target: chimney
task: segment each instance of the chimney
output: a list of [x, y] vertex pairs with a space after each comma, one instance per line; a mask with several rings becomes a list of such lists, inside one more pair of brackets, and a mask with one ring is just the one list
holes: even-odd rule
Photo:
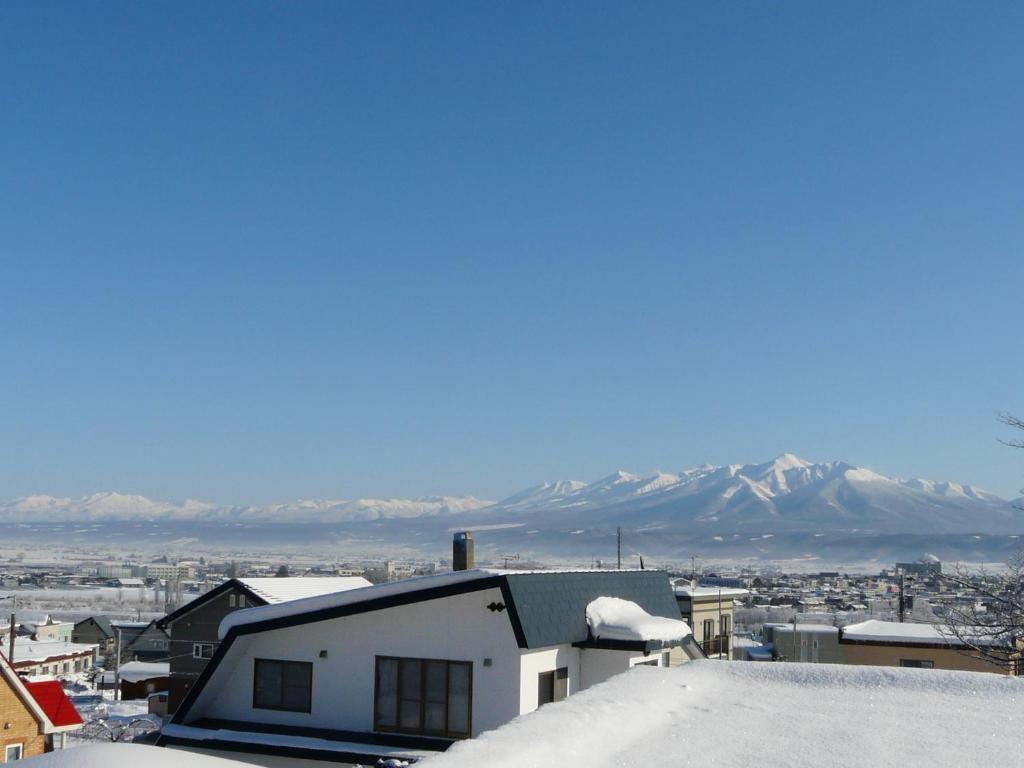
[[474, 568], [474, 547], [472, 533], [468, 531], [454, 533], [453, 544], [453, 562], [452, 567], [453, 571], [457, 571], [466, 570]]

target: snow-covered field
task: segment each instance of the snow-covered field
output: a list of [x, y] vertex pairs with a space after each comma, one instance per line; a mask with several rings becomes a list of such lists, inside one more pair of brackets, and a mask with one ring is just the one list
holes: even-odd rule
[[2, 590], [3, 595], [16, 597], [18, 610], [43, 611], [57, 619], [76, 620], [96, 614], [106, 614], [114, 618], [128, 618], [146, 620], [163, 616], [164, 612], [152, 588], [83, 587], [54, 589], [10, 588]]
[[991, 674], [851, 666], [701, 661], [670, 669], [638, 668], [558, 703], [551, 704], [471, 741], [459, 742], [446, 753], [421, 764], [426, 768], [521, 768], [567, 766], [594, 768], [651, 768], [657, 766], [722, 766], [783, 765], [791, 768], [856, 767], [929, 768], [991, 765], [1024, 767], [1024, 680]]

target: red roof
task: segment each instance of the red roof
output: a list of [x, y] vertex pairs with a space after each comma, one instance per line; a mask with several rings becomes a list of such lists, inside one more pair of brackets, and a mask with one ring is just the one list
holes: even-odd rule
[[40, 681], [36, 682], [24, 681], [24, 685], [55, 727], [78, 725], [83, 723], [82, 719], [58, 681]]

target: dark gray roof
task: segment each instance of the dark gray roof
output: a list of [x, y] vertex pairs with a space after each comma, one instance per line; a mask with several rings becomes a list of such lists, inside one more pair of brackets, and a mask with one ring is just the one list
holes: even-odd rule
[[101, 615], [97, 616], [93, 616], [75, 623], [75, 628], [91, 620], [107, 637], [113, 637], [115, 632], [111, 624], [110, 619], [106, 616]]
[[610, 596], [632, 601], [652, 615], [680, 620], [680, 613], [666, 571], [596, 571], [592, 572], [509, 573], [505, 575], [527, 648], [535, 648], [586, 641], [589, 635], [586, 619], [586, 606], [597, 597]]

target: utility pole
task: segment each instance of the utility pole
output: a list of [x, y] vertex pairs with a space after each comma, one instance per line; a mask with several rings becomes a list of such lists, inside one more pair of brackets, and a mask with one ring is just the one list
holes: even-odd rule
[[14, 657], [16, 630], [15, 632], [16, 613], [12, 613], [10, 616], [9, 639], [9, 652], [8, 659], [12, 668], [14, 668], [15, 661]]
[[114, 681], [115, 685], [114, 690], [114, 698], [116, 702], [120, 697], [120, 660], [122, 644], [122, 633], [120, 628], [117, 628], [116, 650], [115, 661], [115, 670]]
[[617, 569], [621, 571], [621, 550], [622, 534], [621, 527], [617, 527]]
[[901, 573], [899, 583], [899, 622], [903, 624], [905, 617], [905, 600], [904, 596], [905, 582], [905, 577], [903, 573]]
[[718, 588], [718, 618], [719, 640], [719, 658], [721, 658], [721, 643], [724, 636], [722, 625], [723, 612], [722, 609], [722, 594], [721, 587]]

